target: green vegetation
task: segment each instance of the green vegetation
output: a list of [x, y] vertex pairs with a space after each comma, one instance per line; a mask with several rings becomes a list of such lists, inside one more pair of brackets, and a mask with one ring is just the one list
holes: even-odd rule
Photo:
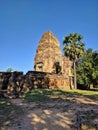
[[74, 33], [70, 33], [70, 35], [64, 37], [64, 42], [63, 40], [64, 48], [64, 55], [68, 57], [73, 61], [73, 65], [74, 79], [74, 85], [76, 90], [77, 88], [77, 83], [80, 84], [81, 84], [86, 88], [84, 89], [89, 88], [90, 88], [91, 83], [95, 88], [97, 84], [98, 86], [98, 51], [94, 51], [90, 48], [86, 50], [85, 47], [84, 43], [81, 42], [82, 38], [83, 38], [80, 34]]
[[53, 100], [51, 99], [56, 99], [61, 97], [59, 96], [66, 93], [62, 90], [58, 90], [44, 89], [35, 89], [30, 91], [26, 93], [24, 93], [22, 94], [22, 98], [26, 99], [28, 101], [34, 101], [47, 102]]
[[22, 98], [28, 101], [29, 102], [47, 102], [57, 100], [65, 100], [66, 102], [68, 96], [69, 97], [73, 97], [71, 98], [78, 97], [85, 97], [90, 98], [94, 100], [98, 100], [98, 89], [88, 90], [90, 91], [80, 90], [58, 90], [52, 89], [54, 90], [48, 89], [35, 89], [37, 90], [33, 90], [29, 92], [25, 93], [22, 94]]
[[76, 76], [77, 78], [76, 73], [76, 64], [78, 60], [82, 57], [85, 51], [85, 46], [83, 42], [81, 42], [82, 38], [83, 38], [80, 34], [74, 33], [70, 33], [70, 35], [64, 37], [64, 41], [63, 42], [64, 46], [64, 50], [63, 48], [65, 56], [69, 57], [71, 61], [72, 59], [73, 63], [74, 75], [74, 86], [76, 90], [77, 88], [77, 80]]
[[91, 83], [92, 84], [94, 85], [92, 86], [98, 85], [98, 52], [96, 51], [91, 50], [93, 49], [88, 49], [84, 55], [81, 59], [81, 60], [78, 61], [77, 66], [77, 82], [80, 84], [86, 84], [84, 85], [89, 87]]

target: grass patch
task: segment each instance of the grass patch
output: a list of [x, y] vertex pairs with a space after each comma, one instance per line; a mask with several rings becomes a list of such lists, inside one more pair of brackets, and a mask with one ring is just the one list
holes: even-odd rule
[[58, 90], [54, 89], [35, 89], [30, 91], [26, 93], [24, 93], [22, 94], [22, 98], [26, 99], [27, 101], [32, 102], [37, 101], [35, 102], [39, 101], [42, 102], [46, 102], [51, 101], [55, 99], [59, 99], [66, 100], [68, 96], [69, 97], [81, 97], [79, 96], [84, 97], [86, 97], [94, 100], [98, 100], [98, 91], [90, 90], [91, 91], [87, 90], [62, 90], [56, 89]]
[[54, 99], [60, 98], [61, 96], [65, 94], [66, 93], [62, 90], [56, 90], [52, 89], [54, 90], [50, 89], [35, 89], [33, 90], [32, 90], [28, 92], [22, 94], [22, 98], [23, 98], [30, 102], [34, 101], [38, 102], [36, 101], [45, 102], [46, 102], [50, 101]]
[[80, 96], [89, 98], [93, 100], [98, 100], [98, 89], [94, 90], [96, 89], [93, 89], [89, 90], [69, 90], [66, 92], [71, 93], [72, 96]]

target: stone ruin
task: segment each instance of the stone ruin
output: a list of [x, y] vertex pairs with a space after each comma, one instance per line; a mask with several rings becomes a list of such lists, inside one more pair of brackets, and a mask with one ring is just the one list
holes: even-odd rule
[[36, 52], [35, 61], [34, 59], [35, 64], [34, 62], [34, 67], [35, 71], [38, 71], [45, 72], [59, 74], [57, 73], [62, 74], [67, 76], [71, 75], [71, 71], [72, 63], [67, 57], [62, 56], [62, 53], [60, 48], [60, 44], [57, 38], [49, 31], [47, 32], [45, 32], [42, 37], [40, 41], [39, 42], [38, 47]]
[[34, 89], [41, 88], [39, 89], [43, 88], [47, 88], [51, 87], [49, 85], [49, 78], [45, 75], [48, 74], [44, 72], [28, 71], [24, 76], [23, 72], [0, 72], [0, 97], [20, 97], [18, 96], [22, 93], [20, 92], [28, 91]]
[[43, 72], [47, 72], [47, 76], [48, 76], [50, 82], [50, 86], [54, 88], [69, 89], [72, 87], [73, 87], [73, 83], [72, 66], [72, 61], [70, 61], [68, 57], [62, 56], [62, 53], [60, 48], [60, 44], [58, 40], [52, 32], [48, 31], [49, 32], [45, 32], [42, 37], [40, 41], [39, 42], [38, 47], [36, 51], [36, 55], [34, 61], [34, 70], [36, 71]]
[[39, 42], [34, 61], [34, 71], [28, 71], [24, 76], [23, 72], [0, 72], [0, 90], [7, 90], [9, 94], [11, 92], [15, 93], [23, 91], [26, 91], [37, 88], [56, 88], [65, 89], [69, 89], [73, 87], [73, 76], [71, 71], [72, 67], [72, 63], [67, 57], [63, 56], [60, 48], [60, 44], [58, 40], [54, 35], [52, 32], [49, 31], [44, 33], [40, 41]]

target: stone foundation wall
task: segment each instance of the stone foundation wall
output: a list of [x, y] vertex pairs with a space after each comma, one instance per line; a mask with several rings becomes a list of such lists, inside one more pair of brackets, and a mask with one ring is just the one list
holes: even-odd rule
[[8, 86], [13, 86], [15, 88], [17, 86], [21, 86], [21, 84], [20, 84], [23, 80], [24, 79], [23, 76], [24, 78], [23, 72], [0, 72], [0, 90], [3, 89], [4, 90], [8, 89]]
[[70, 81], [69, 77], [65, 77], [61, 75], [54, 74], [42, 72], [30, 71], [28, 71], [24, 76], [23, 72], [0, 72], [0, 90], [6, 90], [15, 92], [26, 91], [38, 88], [50, 88], [65, 89], [70, 89]]
[[65, 77], [61, 75], [52, 74], [51, 76], [51, 74], [46, 76], [49, 78], [49, 84], [50, 88], [64, 89], [70, 89], [70, 81], [69, 77]]

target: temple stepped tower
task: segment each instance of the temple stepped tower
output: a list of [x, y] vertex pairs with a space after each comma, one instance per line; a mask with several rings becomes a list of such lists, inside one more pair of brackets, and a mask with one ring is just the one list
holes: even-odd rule
[[34, 70], [37, 71], [45, 72], [54, 73], [60, 73], [64, 75], [68, 75], [67, 76], [71, 75], [71, 65], [72, 65], [68, 58], [64, 56], [62, 56], [62, 53], [60, 48], [60, 44], [58, 40], [54, 35], [52, 32], [48, 31], [49, 32], [45, 32], [42, 37], [40, 41], [39, 42], [38, 47], [36, 53], [36, 55], [34, 61]]

